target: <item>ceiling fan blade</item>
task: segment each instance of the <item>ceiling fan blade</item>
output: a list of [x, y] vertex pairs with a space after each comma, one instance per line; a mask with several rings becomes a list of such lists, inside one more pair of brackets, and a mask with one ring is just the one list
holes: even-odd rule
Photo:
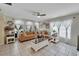
[[40, 14], [41, 13], [37, 12], [37, 16], [40, 16]]
[[33, 15], [38, 16], [41, 15], [37, 12], [33, 12], [32, 16]]
[[11, 6], [12, 6], [12, 3], [3, 3]]
[[42, 14], [39, 16], [46, 16], [46, 14]]
[[46, 14], [40, 14], [40, 12], [33, 12], [32, 16], [33, 15], [38, 16], [46, 16]]
[[38, 13], [32, 10], [26, 9], [27, 10], [23, 9], [26, 11], [33, 14], [33, 15], [37, 15], [35, 14]]

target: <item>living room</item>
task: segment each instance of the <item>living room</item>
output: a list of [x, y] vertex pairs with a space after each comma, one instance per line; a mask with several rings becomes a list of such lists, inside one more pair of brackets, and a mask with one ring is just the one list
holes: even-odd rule
[[[1, 49], [0, 50], [1, 51], [0, 55], [5, 56], [3, 55], [8, 56], [6, 55], [11, 56], [9, 55], [16, 56], [61, 56], [59, 55], [64, 56], [77, 56], [78, 54], [79, 46], [79, 42], [77, 41], [79, 38], [78, 39], [79, 34], [78, 29], [79, 31], [79, 22], [78, 24], [79, 20], [78, 21], [79, 17], [79, 13], [78, 12], [79, 8], [79, 4], [73, 4], [73, 3], [71, 4], [67, 3], [69, 4], [62, 3], [64, 4], [59, 3], [57, 4], [49, 3], [51, 4], [47, 3], [46, 4], [42, 3], [38, 3], [36, 4], [31, 3], [27, 4], [28, 3], [7, 3], [9, 4], [2, 3], [4, 4], [0, 4], [0, 25], [1, 23], [0, 28], [0, 48], [3, 48]], [[59, 12], [58, 10], [59, 8]], [[72, 8], [72, 12], [71, 10]]]

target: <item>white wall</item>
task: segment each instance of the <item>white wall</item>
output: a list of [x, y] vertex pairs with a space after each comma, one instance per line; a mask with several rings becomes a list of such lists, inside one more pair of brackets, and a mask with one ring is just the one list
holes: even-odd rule
[[77, 46], [77, 38], [79, 34], [79, 17], [75, 18], [77, 19], [74, 19], [72, 24], [71, 31], [71, 40], [72, 38], [71, 43], [72, 45]]

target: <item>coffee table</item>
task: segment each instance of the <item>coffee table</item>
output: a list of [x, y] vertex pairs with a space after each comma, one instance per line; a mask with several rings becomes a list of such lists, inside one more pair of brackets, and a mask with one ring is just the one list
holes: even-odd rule
[[48, 46], [49, 43], [47, 39], [45, 40], [40, 42], [36, 44], [32, 41], [32, 44], [31, 49], [35, 51], [37, 51], [41, 49], [46, 46]]

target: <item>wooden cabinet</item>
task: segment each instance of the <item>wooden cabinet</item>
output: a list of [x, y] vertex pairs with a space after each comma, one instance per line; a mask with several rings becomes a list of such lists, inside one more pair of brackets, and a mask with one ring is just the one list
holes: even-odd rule
[[6, 44], [13, 43], [15, 42], [15, 37], [13, 36], [8, 36], [10, 37], [6, 37]]

